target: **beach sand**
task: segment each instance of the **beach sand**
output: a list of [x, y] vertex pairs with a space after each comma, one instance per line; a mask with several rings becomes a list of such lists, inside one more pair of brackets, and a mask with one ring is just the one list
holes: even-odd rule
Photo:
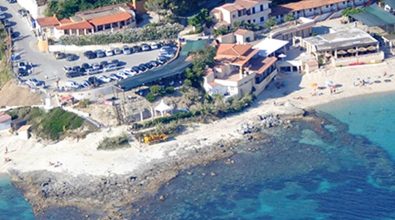
[[[395, 91], [395, 76], [391, 77], [392, 82], [383, 82], [385, 72], [387, 73], [386, 80], [392, 73], [390, 67], [395, 64], [395, 60], [388, 60], [384, 63], [360, 66], [336, 68], [328, 71], [322, 70], [302, 77], [296, 74], [281, 74], [258, 99], [253, 106], [242, 113], [216, 121], [210, 124], [194, 125], [183, 134], [170, 141], [149, 146], [132, 141], [130, 148], [111, 151], [96, 151], [97, 144], [105, 137], [118, 135], [126, 131], [126, 126], [115, 127], [110, 130], [106, 129], [89, 135], [85, 139], [77, 141], [69, 139], [53, 144], [45, 145], [33, 139], [26, 141], [7, 133], [0, 133], [0, 172], [7, 172], [11, 169], [23, 172], [45, 170], [53, 172], [59, 172], [68, 173], [76, 176], [80, 174], [93, 175], [129, 174], [140, 171], [149, 163], [155, 163], [155, 161], [176, 156], [178, 152], [196, 148], [202, 148], [225, 140], [230, 141], [243, 138], [237, 130], [243, 123], [256, 120], [257, 115], [272, 113], [282, 114], [294, 111], [293, 106], [306, 109], [322, 104], [349, 97], [380, 92]], [[318, 86], [325, 86], [327, 80], [339, 85], [335, 94], [330, 94], [329, 89], [317, 90], [323, 95], [317, 96], [312, 96], [313, 89], [312, 84], [318, 84]], [[375, 83], [361, 87], [352, 85], [357, 78], [366, 79], [370, 76], [370, 81], [381, 80], [381, 83]], [[281, 89], [275, 88], [278, 83], [285, 84]], [[5, 162], [4, 157], [10, 158], [11, 162]], [[50, 163], [60, 165], [55, 167]], [[8, 153], [4, 153], [7, 147]]]

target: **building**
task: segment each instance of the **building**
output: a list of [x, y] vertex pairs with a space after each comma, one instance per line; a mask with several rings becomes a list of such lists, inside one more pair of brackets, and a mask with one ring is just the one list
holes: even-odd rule
[[17, 0], [17, 3], [23, 8], [29, 11], [30, 15], [33, 19], [36, 19], [43, 16], [48, 0]]
[[276, 65], [277, 58], [273, 57], [263, 57], [259, 55], [259, 50], [253, 49], [252, 45], [244, 44], [220, 44], [218, 47], [217, 53], [215, 57], [216, 65], [212, 68], [207, 69], [204, 78], [204, 88], [209, 95], [221, 95], [225, 97], [240, 96], [253, 93], [257, 95], [261, 93], [277, 74]]
[[247, 43], [255, 40], [255, 35], [253, 31], [248, 30], [239, 28], [239, 29], [232, 33], [231, 33], [224, 35], [218, 36], [217, 39], [219, 43], [225, 43], [229, 44], [234, 43], [241, 44], [245, 44]]
[[18, 137], [24, 140], [28, 140], [30, 138], [31, 134], [31, 125], [25, 125], [21, 127], [17, 130], [17, 133]]
[[11, 123], [12, 119], [11, 116], [3, 112], [0, 112], [0, 131], [5, 131], [10, 129], [11, 127]]
[[283, 23], [273, 27], [268, 35], [269, 38], [288, 41], [293, 43], [292, 44], [294, 45], [299, 42], [301, 38], [304, 38], [312, 36], [312, 31], [313, 27], [316, 23], [315, 20], [307, 18], [302, 17], [295, 20]]
[[395, 16], [381, 8], [376, 5], [371, 5], [371, 6], [364, 8], [364, 9], [361, 13], [355, 14], [350, 15], [350, 20], [358, 23], [358, 25], [363, 25], [367, 27], [366, 30], [367, 31], [371, 32], [372, 27], [374, 30], [377, 26], [389, 33], [391, 33], [395, 32]]
[[384, 53], [379, 50], [379, 42], [369, 34], [357, 28], [350, 28], [346, 29], [335, 30], [335, 32], [323, 35], [320, 35], [302, 39], [301, 46], [305, 49], [307, 53], [314, 55], [320, 64], [326, 64], [331, 63], [337, 66], [340, 66], [353, 64], [374, 63], [383, 61], [384, 57]]
[[37, 23], [36, 29], [39, 35], [51, 38], [57, 39], [65, 35], [87, 35], [103, 31], [113, 31], [119, 29], [136, 26], [136, 16], [130, 4], [125, 3], [123, 4], [111, 5], [90, 10], [79, 12], [70, 18], [59, 20], [55, 16], [49, 17], [38, 18], [36, 23]]
[[287, 41], [275, 39], [267, 38], [265, 38], [255, 45], [254, 44], [253, 48], [258, 50], [259, 51], [259, 55], [263, 57], [273, 57], [271, 56], [277, 57], [281, 54], [282, 54], [286, 53], [287, 49], [289, 46], [289, 42]]
[[265, 0], [237, 0], [233, 3], [228, 3], [221, 6], [215, 8], [211, 11], [211, 15], [215, 17], [216, 23], [217, 21], [216, 27], [225, 26], [230, 26], [237, 22], [242, 22], [256, 24], [262, 27], [268, 18], [271, 11], [269, 7], [271, 1]]
[[280, 5], [273, 8], [272, 11], [271, 16], [275, 17], [278, 23], [284, 22], [287, 15], [292, 15], [296, 19], [301, 17], [314, 18], [321, 15], [328, 15], [324, 18], [330, 18], [333, 14], [342, 10], [346, 8], [353, 7], [362, 6], [367, 4], [371, 2], [370, 0], [301, 0], [299, 1]]

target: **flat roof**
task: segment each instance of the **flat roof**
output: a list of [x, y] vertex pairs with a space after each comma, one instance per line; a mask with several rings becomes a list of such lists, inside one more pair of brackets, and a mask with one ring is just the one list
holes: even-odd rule
[[4, 123], [9, 121], [10, 122], [11, 120], [11, 116], [3, 112], [0, 112], [0, 123]]
[[260, 51], [259, 54], [261, 56], [267, 56], [282, 48], [288, 44], [290, 42], [276, 39], [266, 38], [264, 39], [254, 46], [252, 47]]
[[287, 14], [294, 11], [298, 11], [307, 9], [311, 9], [321, 7], [327, 5], [339, 3], [343, 2], [347, 2], [349, 0], [300, 0], [302, 1], [288, 3], [286, 4], [279, 5], [273, 8], [272, 11], [272, 15], [274, 16], [278, 15]]
[[372, 5], [363, 9], [363, 12], [357, 14], [349, 15], [353, 18], [361, 22], [370, 27], [375, 26], [395, 25], [395, 16], [379, 7], [376, 5]]
[[336, 32], [323, 35], [314, 36], [314, 37], [305, 38], [304, 41], [308, 42], [316, 47], [318, 51], [347, 48], [351, 47], [355, 45], [367, 45], [376, 44], [379, 42], [367, 33], [359, 29], [355, 28], [350, 29], [341, 29]]

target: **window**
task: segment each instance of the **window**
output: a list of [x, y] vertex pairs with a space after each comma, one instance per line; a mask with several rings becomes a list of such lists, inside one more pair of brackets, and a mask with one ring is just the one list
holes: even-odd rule
[[255, 14], [255, 7], [253, 7], [252, 10], [252, 14]]
[[260, 22], [264, 22], [264, 17], [261, 17], [260, 20]]
[[248, 20], [247, 23], [251, 23], [251, 20]]
[[233, 18], [236, 18], [236, 16], [237, 15], [233, 14]]
[[239, 17], [242, 16], [242, 13], [239, 9], [238, 14]]
[[257, 22], [255, 21], [257, 20], [253, 19], [253, 23]]
[[260, 11], [264, 11], [264, 7], [262, 3], [260, 6]]
[[309, 9], [310, 13], [313, 9]]

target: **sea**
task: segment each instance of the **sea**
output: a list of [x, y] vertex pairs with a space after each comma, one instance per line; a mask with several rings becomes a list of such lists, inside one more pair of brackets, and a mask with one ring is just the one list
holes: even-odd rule
[[[127, 218], [148, 220], [229, 219], [337, 219], [345, 220], [374, 219], [380, 220], [395, 219], [395, 93], [384, 93], [341, 100], [317, 107], [316, 112], [310, 114], [311, 120], [294, 121], [291, 128], [278, 128], [270, 129], [263, 140], [252, 142], [246, 147], [240, 147], [237, 153], [229, 159], [235, 163], [224, 160], [216, 161], [204, 166], [198, 166], [184, 171], [170, 182], [161, 187], [157, 194], [148, 196], [137, 204], [130, 205], [139, 212]], [[0, 219], [34, 219], [30, 206], [24, 199], [22, 193], [12, 186], [6, 178], [1, 178], [0, 183]], [[58, 209], [47, 211], [45, 216], [37, 216], [41, 219], [68, 219], [76, 210]]]

